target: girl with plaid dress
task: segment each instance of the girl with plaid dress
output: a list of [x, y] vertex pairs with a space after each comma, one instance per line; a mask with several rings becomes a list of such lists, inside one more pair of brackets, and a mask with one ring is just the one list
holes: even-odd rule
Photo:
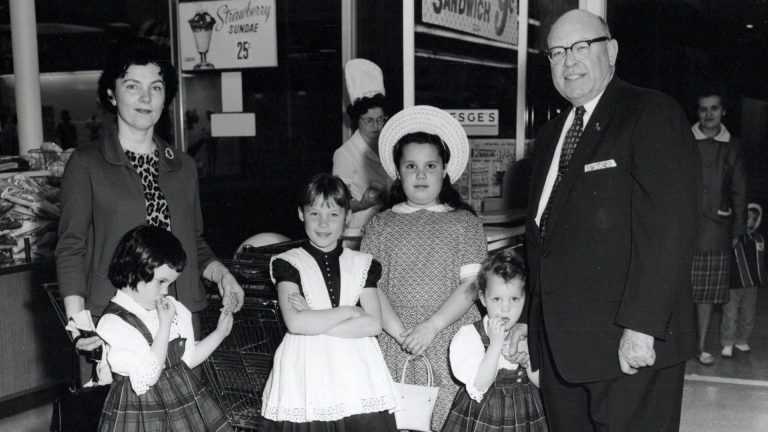
[[[485, 260], [475, 285], [481, 302], [488, 314], [481, 320], [461, 328], [453, 338], [450, 347], [450, 363], [453, 374], [465, 385], [455, 398], [448, 417], [441, 432], [471, 431], [476, 432], [492, 431], [521, 432], [548, 431], [538, 387], [538, 371], [533, 372], [524, 365], [511, 363], [502, 355], [508, 350], [506, 337], [510, 329], [517, 321], [522, 313], [525, 300], [525, 273], [523, 260], [511, 251], [503, 251]], [[518, 351], [527, 351], [526, 340], [519, 342]]]
[[232, 311], [227, 307], [222, 311], [216, 329], [198, 344], [194, 342], [191, 312], [178, 301], [167, 295], [169, 285], [175, 281], [185, 264], [186, 256], [178, 239], [165, 229], [153, 226], [139, 226], [125, 234], [119, 242], [109, 268], [109, 278], [113, 285], [120, 288], [107, 306], [97, 326], [97, 333], [106, 343], [106, 357], [114, 378], [104, 405], [98, 431], [145, 432], [177, 431], [190, 432], [232, 431], [227, 419], [213, 398], [190, 368], [200, 365], [231, 332], [233, 321]]

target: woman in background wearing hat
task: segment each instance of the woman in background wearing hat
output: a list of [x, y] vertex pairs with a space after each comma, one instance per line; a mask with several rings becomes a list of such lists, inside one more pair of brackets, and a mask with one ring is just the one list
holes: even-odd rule
[[352, 59], [345, 65], [345, 75], [349, 96], [352, 103], [346, 108], [353, 127], [357, 129], [347, 142], [335, 151], [333, 159], [333, 174], [341, 178], [348, 187], [353, 198], [351, 202], [352, 217], [343, 234], [346, 242], [345, 246], [357, 249], [359, 245], [354, 239], [359, 239], [368, 220], [381, 209], [384, 199], [392, 181], [382, 166], [378, 151], [378, 142], [380, 133], [388, 118], [388, 102], [386, 98], [381, 69], [376, 64], [364, 59]]
[[481, 316], [473, 305], [474, 296], [470, 288], [486, 255], [487, 241], [481, 222], [452, 186], [465, 169], [469, 152], [467, 136], [459, 123], [445, 111], [429, 106], [416, 106], [404, 110], [392, 117], [383, 129], [379, 142], [379, 153], [385, 170], [394, 181], [389, 199], [391, 208], [372, 217], [366, 227], [361, 249], [373, 255], [382, 265], [382, 276], [379, 283], [384, 330], [392, 337], [380, 336], [380, 343], [391, 372], [398, 375], [409, 353], [426, 355], [434, 370], [435, 382], [441, 389], [433, 412], [432, 430], [441, 430], [458, 387], [451, 378], [448, 362], [448, 350], [451, 338], [461, 326], [477, 321]]

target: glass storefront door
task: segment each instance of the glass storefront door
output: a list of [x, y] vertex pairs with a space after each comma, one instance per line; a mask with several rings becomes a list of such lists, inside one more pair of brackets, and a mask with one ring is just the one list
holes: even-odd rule
[[[342, 98], [341, 35], [341, 10], [337, 0], [293, 0], [275, 1], [272, 16], [276, 21], [277, 66], [219, 70], [187, 70], [182, 73], [182, 106], [177, 108], [183, 118], [183, 141], [185, 149], [196, 161], [200, 177], [201, 199], [206, 226], [206, 237], [215, 250], [230, 253], [246, 238], [259, 232], [276, 232], [292, 238], [303, 238], [303, 229], [296, 216], [296, 192], [314, 173], [331, 170], [333, 151], [342, 144], [342, 129], [343, 113], [339, 102]], [[210, 117], [223, 112], [222, 73], [239, 72], [242, 85], [242, 112], [255, 114], [255, 136], [231, 137], [212, 137]], [[235, 2], [200, 2], [216, 20], [224, 13], [217, 8], [227, 5], [233, 11]], [[249, 55], [259, 55], [259, 47], [251, 46]], [[178, 26], [188, 26], [188, 22], [179, 22]]]

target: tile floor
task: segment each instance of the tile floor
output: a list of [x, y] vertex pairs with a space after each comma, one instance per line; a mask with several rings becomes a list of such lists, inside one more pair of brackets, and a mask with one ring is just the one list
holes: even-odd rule
[[715, 364], [711, 366], [704, 366], [691, 359], [686, 366], [681, 432], [719, 432], [724, 431], [737, 432], [768, 431], [768, 291], [762, 291], [758, 301], [758, 314], [754, 332], [750, 342], [753, 351], [747, 354], [735, 351], [733, 358], [727, 359], [720, 357], [719, 331], [720, 313], [714, 314], [707, 338], [707, 350], [715, 356]]
[[[730, 359], [721, 358], [718, 338], [719, 328], [711, 323], [707, 341], [708, 348], [717, 360], [713, 366], [703, 366], [692, 360], [688, 362], [684, 390], [681, 432], [749, 432], [768, 431], [768, 291], [764, 291], [758, 301], [758, 315], [755, 332], [751, 341], [752, 352], [748, 354], [734, 352], [734, 357]], [[50, 405], [46, 405], [0, 420], [0, 432], [46, 432], [50, 421], [51, 409]], [[719, 323], [720, 316], [717, 312], [713, 317], [712, 323]]]

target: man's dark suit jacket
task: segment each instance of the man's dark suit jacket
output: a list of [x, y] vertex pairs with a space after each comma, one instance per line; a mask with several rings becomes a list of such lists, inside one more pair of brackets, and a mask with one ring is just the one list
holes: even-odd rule
[[[685, 115], [675, 100], [659, 92], [633, 86], [613, 77], [584, 128], [578, 145], [554, 196], [546, 238], [542, 244], [535, 218], [543, 187], [568, 111], [543, 126], [536, 140], [526, 232], [526, 244], [531, 292], [529, 332], [533, 368], [540, 366], [539, 337], [543, 325], [558, 371], [567, 381], [577, 383], [605, 380], [621, 375], [617, 353], [623, 329], [627, 328], [655, 336], [656, 369], [683, 362], [695, 354], [695, 333], [690, 272], [696, 242], [698, 209], [701, 195], [700, 157]], [[605, 162], [600, 170], [594, 163]]]

